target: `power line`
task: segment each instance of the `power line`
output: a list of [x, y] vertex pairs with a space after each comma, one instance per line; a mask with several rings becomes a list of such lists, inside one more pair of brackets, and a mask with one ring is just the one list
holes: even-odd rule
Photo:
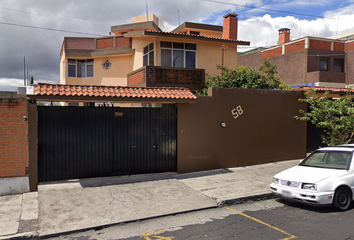
[[12, 26], [23, 27], [35, 29], [45, 30], [61, 32], [72, 33], [85, 35], [102, 36], [106, 36], [104, 35], [91, 33], [87, 33], [81, 32], [71, 31], [59, 29], [48, 28], [32, 26], [26, 25], [16, 24], [12, 23], [0, 22], [0, 24]]
[[59, 20], [63, 20], [73, 22], [83, 23], [93, 25], [108, 27], [112, 27], [111, 26], [100, 24], [93, 23], [91, 22], [76, 20], [64, 18], [59, 18], [53, 17], [49, 15], [40, 14], [31, 12], [24, 11], [12, 9], [0, 7], [0, 9], [10, 11], [21, 13], [29, 14], [32, 15], [36, 15], [38, 16], [50, 18]]
[[[288, 11], [279, 10], [262, 7], [258, 7], [245, 5], [232, 3], [225, 2], [212, 0], [201, 0], [204, 1], [216, 3], [235, 6], [248, 8], [253, 9], [258, 9], [270, 11], [283, 13], [297, 15], [305, 16], [310, 17], [321, 18], [326, 19], [337, 20], [339, 19], [333, 18], [320, 16], [318, 15], [314, 15], [310, 14], [300, 13]], [[341, 21], [345, 21], [354, 22], [354, 21], [350, 20], [341, 19]]]

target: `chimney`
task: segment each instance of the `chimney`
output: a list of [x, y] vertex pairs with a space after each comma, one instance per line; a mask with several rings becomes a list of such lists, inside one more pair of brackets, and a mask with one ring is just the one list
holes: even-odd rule
[[225, 15], [224, 14], [223, 27], [223, 37], [224, 39], [237, 40], [238, 21], [238, 17], [237, 19], [238, 14], [234, 13], [229, 13]]
[[290, 29], [286, 28], [282, 28], [278, 30], [279, 32], [279, 39], [278, 44], [280, 45], [290, 42]]

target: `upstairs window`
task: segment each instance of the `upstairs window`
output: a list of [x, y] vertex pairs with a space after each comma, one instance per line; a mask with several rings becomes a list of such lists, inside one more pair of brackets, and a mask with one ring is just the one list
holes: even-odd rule
[[163, 42], [163, 40], [160, 44], [161, 50], [161, 66], [169, 67], [190, 68], [196, 68], [196, 44], [185, 43], [173, 42]]
[[326, 58], [320, 58], [319, 66], [319, 70], [322, 71], [328, 71], [328, 59]]
[[144, 47], [143, 64], [143, 66], [154, 66], [154, 43], [149, 44], [148, 46]]
[[190, 34], [193, 35], [200, 35], [200, 32], [196, 31], [190, 31]]
[[81, 78], [93, 77], [93, 72], [94, 60], [92, 59], [68, 59], [68, 77]]
[[333, 70], [335, 72], [344, 72], [344, 59], [334, 59], [334, 63]]

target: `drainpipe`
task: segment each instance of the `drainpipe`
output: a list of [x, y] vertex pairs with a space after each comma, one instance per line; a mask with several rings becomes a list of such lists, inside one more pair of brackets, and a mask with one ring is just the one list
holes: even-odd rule
[[347, 52], [344, 53], [345, 61], [345, 76], [346, 88], [348, 88], [348, 70], [347, 59], [348, 55], [347, 57]]
[[224, 60], [224, 50], [227, 50], [228, 46], [222, 45], [221, 50], [222, 48], [222, 64], [221, 68], [222, 66], [221, 73], [221, 88], [223, 88], [223, 74]]

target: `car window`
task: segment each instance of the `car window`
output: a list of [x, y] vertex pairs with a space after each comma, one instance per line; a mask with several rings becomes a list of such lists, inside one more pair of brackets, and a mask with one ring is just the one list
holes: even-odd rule
[[322, 168], [339, 169], [349, 169], [349, 168], [351, 161], [352, 156], [352, 152], [340, 151], [316, 151], [310, 155], [303, 161], [300, 164], [300, 166], [318, 167]]

